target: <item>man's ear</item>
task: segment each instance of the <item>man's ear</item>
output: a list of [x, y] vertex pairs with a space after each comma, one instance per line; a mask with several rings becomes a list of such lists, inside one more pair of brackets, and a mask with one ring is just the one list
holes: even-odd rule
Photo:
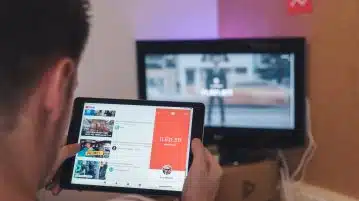
[[72, 59], [68, 58], [63, 58], [56, 63], [47, 73], [44, 78], [46, 83], [46, 89], [44, 95], [44, 101], [46, 109], [49, 113], [49, 118], [51, 118], [51, 121], [55, 121], [59, 119], [63, 113], [62, 111], [67, 107], [71, 100], [77, 79], [76, 68], [75, 63]]

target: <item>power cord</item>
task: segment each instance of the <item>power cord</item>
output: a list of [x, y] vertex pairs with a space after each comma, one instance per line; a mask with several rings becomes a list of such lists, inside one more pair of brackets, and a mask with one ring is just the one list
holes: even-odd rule
[[297, 181], [303, 181], [307, 168], [307, 167], [309, 163], [312, 159], [317, 148], [317, 145], [314, 139], [312, 131], [311, 120], [311, 112], [310, 101], [308, 97], [306, 100], [306, 116], [307, 116], [306, 120], [307, 130], [308, 142], [308, 146], [303, 155], [301, 159], [299, 164], [296, 169], [293, 173], [291, 177], [293, 180], [301, 173], [300, 179]]
[[296, 181], [297, 176], [301, 173], [299, 181], [303, 181], [308, 165], [311, 160], [312, 159], [317, 148], [317, 145], [314, 139], [312, 131], [311, 123], [311, 119], [310, 102], [308, 98], [306, 98], [306, 123], [307, 127], [308, 145], [304, 153], [303, 154], [299, 164], [291, 176], [290, 173], [287, 160], [282, 150], [278, 150], [277, 154], [280, 162], [281, 189], [282, 195], [284, 200], [289, 201], [295, 201], [295, 190], [293, 186]]
[[278, 155], [280, 162], [280, 172], [281, 184], [280, 182], [281, 188], [281, 192], [282, 198], [286, 201], [294, 201], [295, 197], [294, 196], [292, 185], [293, 182], [292, 181], [289, 174], [289, 169], [287, 161], [284, 155], [282, 150], [278, 150]]

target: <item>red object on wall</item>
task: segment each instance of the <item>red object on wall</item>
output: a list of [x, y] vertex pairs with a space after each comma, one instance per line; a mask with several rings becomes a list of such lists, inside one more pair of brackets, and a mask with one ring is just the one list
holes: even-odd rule
[[311, 32], [312, 15], [288, 15], [288, 9], [287, 0], [218, 0], [218, 11], [219, 19], [218, 23], [219, 29], [219, 36], [222, 38], [237, 38], [260, 37], [272, 37], [305, 36], [309, 36]]
[[313, 5], [312, 0], [287, 0], [288, 4], [288, 11], [289, 13], [294, 15], [301, 14], [307, 14], [312, 12], [313, 10]]

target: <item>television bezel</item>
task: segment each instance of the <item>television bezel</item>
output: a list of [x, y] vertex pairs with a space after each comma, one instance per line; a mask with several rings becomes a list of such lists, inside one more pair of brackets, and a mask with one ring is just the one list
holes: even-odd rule
[[299, 37], [289, 37], [287, 38], [260, 38], [238, 39], [219, 39], [197, 40], [136, 40], [137, 61], [138, 95], [140, 99], [147, 99], [146, 86], [146, 75], [145, 56], [149, 54], [191, 54], [200, 53], [200, 54], [209, 53], [294, 53], [295, 57], [294, 73], [295, 97], [295, 129], [281, 129], [251, 128], [215, 127], [205, 126], [205, 133], [204, 144], [221, 144], [229, 147], [232, 146], [249, 149], [270, 148], [290, 148], [303, 146], [305, 142], [306, 121], [306, 75], [306, 60], [305, 56], [306, 42], [305, 38]]

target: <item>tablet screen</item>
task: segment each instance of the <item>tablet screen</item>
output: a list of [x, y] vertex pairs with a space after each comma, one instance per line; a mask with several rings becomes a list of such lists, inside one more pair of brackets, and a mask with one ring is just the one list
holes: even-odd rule
[[193, 109], [189, 108], [149, 106], [108, 104], [89, 103], [85, 103], [83, 111], [81, 127], [78, 141], [81, 145], [81, 151], [76, 155], [71, 182], [73, 184], [119, 187], [136, 188], [159, 190], [182, 191], [183, 186], [188, 170], [190, 144]]

